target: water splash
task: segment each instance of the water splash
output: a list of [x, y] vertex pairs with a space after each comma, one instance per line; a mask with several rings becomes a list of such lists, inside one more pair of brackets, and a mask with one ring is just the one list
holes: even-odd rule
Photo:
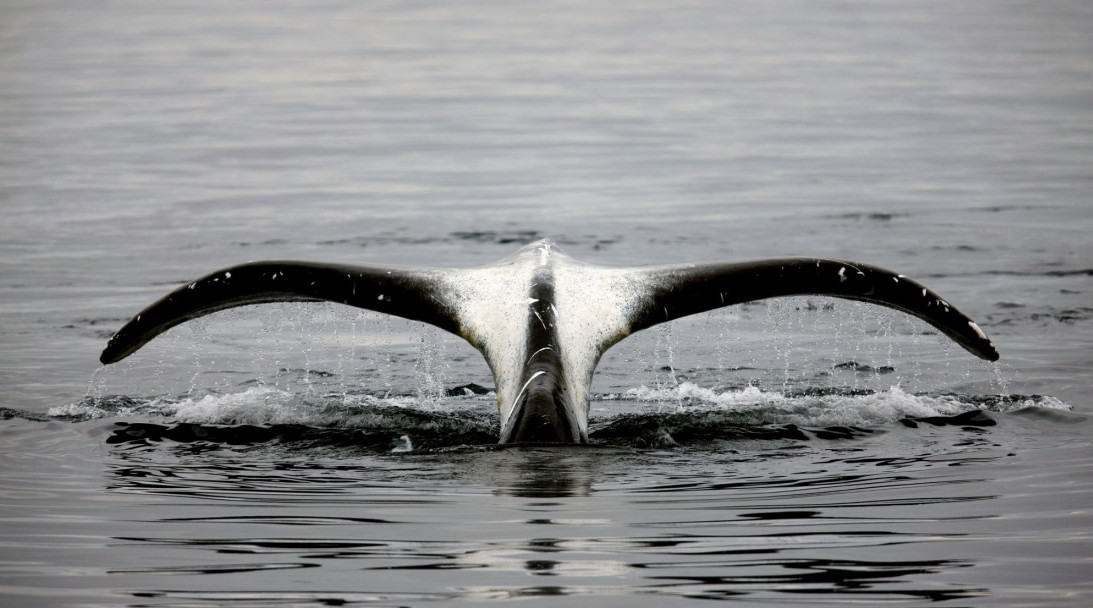
[[[253, 386], [238, 392], [190, 397], [142, 399], [123, 396], [88, 397], [80, 402], [52, 408], [47, 415], [53, 419], [76, 421], [116, 419], [120, 427], [111, 443], [134, 441], [219, 442], [237, 444], [276, 442], [307, 446], [345, 446], [387, 453], [418, 453], [464, 445], [493, 445], [498, 437], [497, 418], [493, 392], [448, 390], [442, 396], [396, 395], [356, 392], [293, 392], [270, 386]], [[710, 440], [761, 439], [770, 440], [851, 439], [892, 427], [918, 427], [918, 423], [982, 428], [995, 425], [993, 416], [1028, 408], [1069, 412], [1072, 406], [1051, 397], [1014, 395], [913, 394], [896, 385], [882, 391], [838, 390], [773, 391], [753, 386], [721, 391], [684, 381], [674, 386], [642, 386], [619, 393], [595, 395], [589, 433], [594, 443], [663, 448]]]
[[808, 390], [796, 392], [766, 391], [754, 386], [720, 391], [685, 382], [675, 387], [641, 387], [627, 391], [621, 398], [643, 404], [676, 404], [674, 412], [691, 414], [705, 412], [732, 416], [735, 422], [741, 424], [792, 424], [806, 426], [881, 426], [905, 419], [955, 415], [972, 410], [1004, 413], [1028, 407], [1039, 407], [1069, 411], [1073, 408], [1053, 397], [1012, 395], [974, 396], [951, 394], [916, 394], [908, 392], [896, 385], [884, 391], [828, 390]]

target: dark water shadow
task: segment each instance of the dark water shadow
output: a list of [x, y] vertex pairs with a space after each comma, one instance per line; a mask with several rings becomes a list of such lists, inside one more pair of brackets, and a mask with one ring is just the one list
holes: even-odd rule
[[[979, 563], [976, 555], [924, 556], [918, 547], [967, 542], [970, 528], [996, 516], [975, 467], [1004, 460], [1008, 450], [998, 444], [996, 416], [978, 410], [949, 417], [908, 418], [887, 428], [766, 426], [709, 428], [683, 417], [670, 418], [674, 442], [657, 446], [609, 441], [608, 436], [656, 437], [664, 418], [623, 417], [601, 428], [600, 443], [588, 446], [437, 445], [421, 451], [399, 453], [399, 437], [350, 429], [322, 429], [293, 425], [217, 425], [116, 423], [109, 435], [108, 491], [177, 499], [183, 506], [147, 524], [152, 533], [115, 536], [117, 548], [183, 556], [172, 563], [116, 568], [110, 573], [119, 577], [219, 578], [305, 569], [322, 582], [324, 573], [352, 569], [384, 593], [274, 588], [234, 600], [203, 582], [186, 592], [164, 584], [139, 596], [208, 606], [238, 600], [241, 604], [362, 605], [440, 601], [475, 601], [563, 596], [723, 600], [859, 602], [943, 602], [972, 599], [992, 593], [982, 585], [951, 583]], [[492, 517], [493, 501], [512, 504], [523, 519], [498, 519], [494, 530], [462, 533], [461, 528]], [[427, 582], [419, 589], [383, 587], [384, 575], [419, 572]], [[574, 508], [597, 520], [618, 523], [592, 525], [571, 519]]]

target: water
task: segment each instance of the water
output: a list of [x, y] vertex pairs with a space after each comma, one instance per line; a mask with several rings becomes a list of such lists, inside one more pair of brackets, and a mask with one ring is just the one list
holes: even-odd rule
[[[1093, 12], [1083, 3], [628, 3], [198, 3], [56, 2], [4, 3], [0, 23], [0, 599], [18, 606], [429, 606], [521, 601], [528, 605], [667, 606], [717, 599], [767, 605], [828, 604], [1086, 606], [1092, 599], [1090, 422], [1093, 233]], [[810, 254], [855, 259], [898, 270], [929, 285], [978, 321], [1003, 353], [997, 366], [979, 362], [913, 319], [860, 304], [805, 297], [737, 307], [636, 334], [607, 353], [594, 381], [591, 447], [499, 449], [489, 370], [470, 347], [436, 330], [331, 305], [272, 305], [229, 311], [174, 329], [119, 365], [99, 368], [97, 354], [123, 321], [174, 286], [227, 264], [270, 258], [381, 264], [461, 266], [491, 262], [544, 235], [578, 259], [613, 266]]]

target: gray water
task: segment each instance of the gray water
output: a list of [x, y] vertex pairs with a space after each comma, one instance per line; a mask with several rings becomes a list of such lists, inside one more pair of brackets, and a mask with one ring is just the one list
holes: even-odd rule
[[[0, 604], [14, 606], [341, 606], [528, 605], [670, 606], [717, 600], [769, 605], [1087, 606], [1093, 601], [1091, 406], [1093, 330], [1093, 10], [1083, 2], [394, 3], [395, 2], [4, 2], [0, 21]], [[493, 262], [538, 237], [550, 237], [578, 260], [617, 266], [803, 255], [849, 258], [894, 269], [929, 285], [979, 322], [1003, 354], [998, 365], [980, 362], [914, 319], [863, 304], [802, 297], [735, 307], [638, 333], [606, 353], [593, 386], [592, 446], [499, 449], [491, 375], [475, 350], [437, 329], [327, 304], [266, 305], [228, 311], [176, 328], [121, 364], [100, 368], [97, 354], [125, 319], [184, 281], [244, 260], [275, 258], [407, 266], [463, 266]]]

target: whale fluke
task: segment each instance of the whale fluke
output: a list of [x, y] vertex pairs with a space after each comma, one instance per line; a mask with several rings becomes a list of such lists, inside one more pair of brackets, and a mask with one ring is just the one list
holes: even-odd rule
[[110, 364], [123, 359], [163, 332], [186, 321], [229, 308], [255, 304], [297, 301], [330, 301], [424, 322], [458, 334], [458, 324], [438, 282], [430, 271], [407, 271], [399, 269], [288, 261], [265, 261], [248, 263], [222, 269], [182, 286], [141, 311], [112, 337], [100, 357], [101, 363]]
[[896, 309], [923, 319], [976, 356], [993, 362], [999, 356], [993, 345], [976, 323], [920, 283], [883, 269], [854, 262], [820, 259], [771, 259], [745, 263], [609, 268], [578, 263], [545, 239], [526, 246], [496, 264], [467, 269], [407, 269], [286, 261], [253, 262], [223, 269], [180, 287], [140, 312], [111, 338], [101, 356], [103, 364], [116, 363], [171, 327], [206, 314], [238, 306], [283, 301], [330, 301], [428, 323], [464, 338], [483, 354], [494, 376], [501, 420], [501, 442], [587, 442], [589, 386], [603, 352], [630, 334], [663, 322], [734, 304], [781, 296], [816, 295], [863, 301]]
[[654, 267], [643, 272], [651, 287], [649, 303], [634, 316], [630, 330], [638, 331], [659, 323], [730, 305], [776, 297], [804, 295], [827, 296], [867, 302], [898, 310], [926, 321], [973, 354], [985, 360], [994, 361], [1000, 357], [994, 346], [978, 325], [932, 291], [906, 277], [881, 268], [854, 262], [827, 259], [790, 258], [738, 263]]

